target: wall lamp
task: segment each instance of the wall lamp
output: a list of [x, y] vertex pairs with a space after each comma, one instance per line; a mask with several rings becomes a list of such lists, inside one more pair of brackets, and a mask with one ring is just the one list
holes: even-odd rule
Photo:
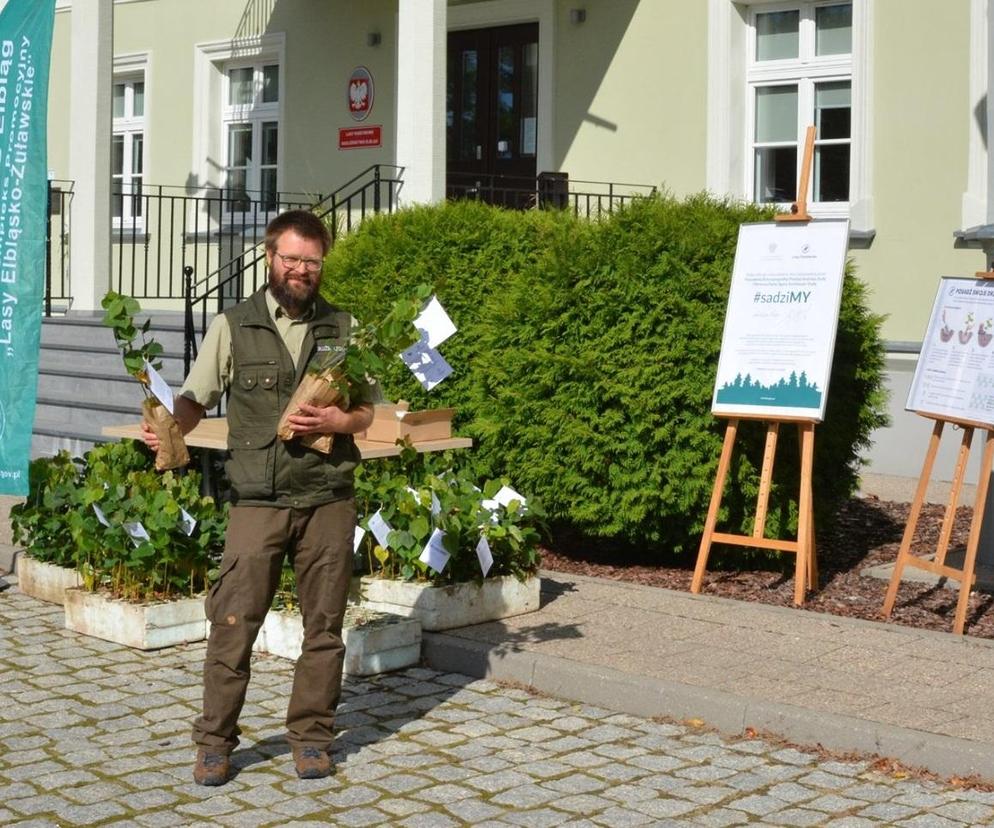
[[569, 19], [572, 24], [581, 24], [585, 22], [586, 18], [586, 10], [583, 8], [572, 8], [569, 12]]
[[380, 32], [377, 31], [367, 32], [366, 40], [368, 47], [378, 47], [381, 43], [382, 37]]

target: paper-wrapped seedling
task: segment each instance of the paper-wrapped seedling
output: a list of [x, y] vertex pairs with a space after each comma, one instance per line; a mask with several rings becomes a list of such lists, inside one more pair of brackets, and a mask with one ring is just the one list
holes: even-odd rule
[[190, 458], [181, 430], [172, 413], [173, 398], [171, 390], [156, 371], [161, 365], [157, 358], [164, 352], [162, 346], [149, 336], [150, 320], [146, 320], [140, 328], [136, 327], [134, 317], [141, 309], [139, 303], [133, 298], [111, 291], [106, 294], [101, 303], [105, 311], [102, 322], [113, 330], [116, 343], [121, 351], [126, 371], [138, 380], [145, 396], [142, 406], [143, 417], [159, 440], [160, 446], [155, 459], [155, 470], [162, 471], [183, 467], [189, 463]]
[[[317, 352], [311, 360], [303, 378], [283, 412], [277, 427], [277, 434], [284, 442], [298, 437], [288, 418], [301, 413], [302, 403], [320, 407], [336, 405], [347, 411], [363, 388], [375, 382], [382, 373], [387, 360], [396, 358], [404, 350], [419, 340], [421, 335], [413, 322], [432, 293], [431, 287], [420, 285], [410, 298], [395, 301], [388, 312], [379, 323], [356, 327], [346, 346]], [[302, 444], [325, 454], [332, 452], [334, 434], [305, 434], [299, 436]]]

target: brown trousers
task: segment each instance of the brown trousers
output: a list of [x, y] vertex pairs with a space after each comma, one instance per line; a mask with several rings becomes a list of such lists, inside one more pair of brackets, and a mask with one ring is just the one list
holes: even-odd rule
[[207, 598], [206, 609], [211, 628], [205, 660], [203, 714], [194, 722], [193, 742], [212, 751], [228, 753], [238, 744], [238, 718], [243, 706], [249, 681], [251, 649], [276, 592], [285, 555], [289, 557], [295, 572], [304, 628], [303, 651], [296, 665], [286, 719], [288, 740], [293, 747], [313, 746], [329, 750], [333, 741], [334, 714], [340, 697], [345, 648], [342, 639], [342, 628], [352, 567], [354, 528], [356, 524], [355, 501], [351, 497], [308, 509], [232, 506], [219, 576]]

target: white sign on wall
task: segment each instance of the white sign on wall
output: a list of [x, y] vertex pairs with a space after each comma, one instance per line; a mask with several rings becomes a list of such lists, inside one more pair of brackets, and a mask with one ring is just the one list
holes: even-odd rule
[[994, 282], [969, 278], [943, 277], [940, 281], [909, 393], [906, 409], [920, 413], [994, 426]]
[[770, 223], [745, 224], [740, 227], [712, 406], [714, 414], [771, 417], [797, 417], [821, 421], [824, 416], [840, 304], [848, 235], [848, 220], [782, 224]]

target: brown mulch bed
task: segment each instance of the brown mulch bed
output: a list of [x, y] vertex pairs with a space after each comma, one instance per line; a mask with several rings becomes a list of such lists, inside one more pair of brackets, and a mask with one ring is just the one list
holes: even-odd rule
[[[817, 536], [817, 553], [820, 587], [808, 594], [805, 609], [848, 617], [882, 621], [881, 610], [888, 582], [862, 574], [867, 568], [895, 561], [911, 505], [870, 498], [852, 499], [841, 509], [834, 526]], [[697, 550], [676, 559], [663, 559], [597, 542], [558, 537], [554, 548], [543, 549], [543, 567], [554, 571], [600, 577], [677, 590], [689, 590]], [[793, 606], [793, 556], [783, 555], [778, 563], [756, 564], [744, 550], [721, 551], [717, 546], [713, 549], [703, 592], [710, 595], [782, 606]], [[911, 627], [951, 632], [958, 594], [959, 583], [951, 581], [944, 586], [903, 580], [890, 621]], [[994, 595], [979, 589], [970, 595], [965, 632], [974, 637], [994, 638]], [[919, 555], [934, 553], [945, 507], [929, 504], [922, 509], [912, 550]], [[955, 518], [948, 562], [954, 564], [954, 554], [965, 549], [972, 509], [961, 506]]]

